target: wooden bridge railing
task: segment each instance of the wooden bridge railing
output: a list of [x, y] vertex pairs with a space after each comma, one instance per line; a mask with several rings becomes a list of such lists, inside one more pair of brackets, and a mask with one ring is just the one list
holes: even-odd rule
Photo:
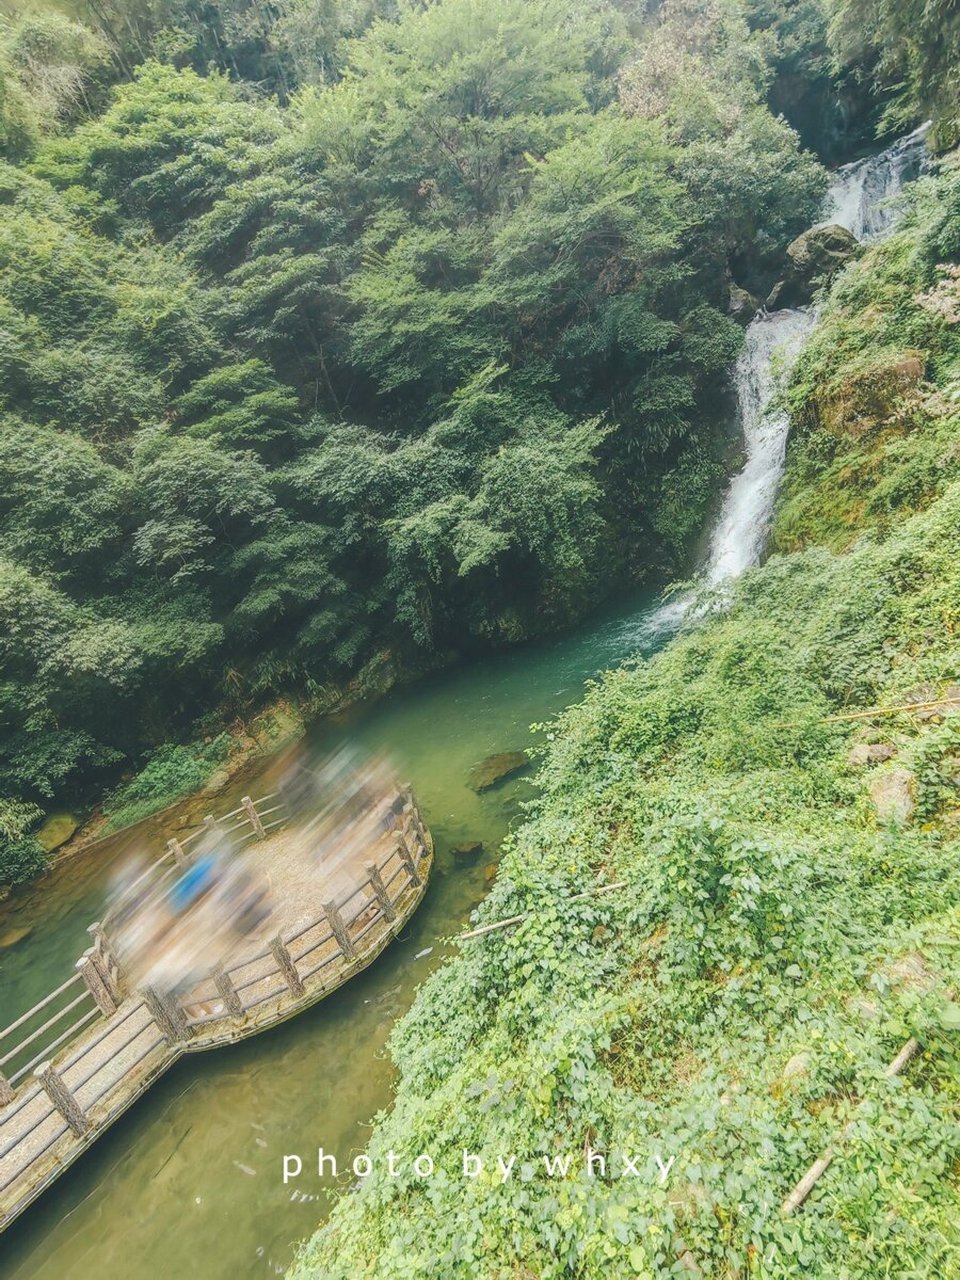
[[[410, 888], [419, 889], [423, 882], [422, 865], [428, 854], [426, 833], [408, 788], [403, 788], [392, 847], [383, 861], [366, 863], [367, 878], [340, 901], [323, 901], [321, 914], [286, 937], [278, 934], [252, 956], [246, 955], [228, 967], [216, 966], [208, 978], [180, 999], [147, 987], [121, 1012], [122, 991], [119, 968], [102, 923], [89, 927], [93, 943], [77, 964], [78, 973], [2, 1032], [0, 1042], [46, 1013], [43, 1023], [3, 1055], [5, 1063], [34, 1048], [35, 1052], [9, 1076], [0, 1075], [0, 1105], [14, 1103], [3, 1115], [4, 1126], [43, 1091], [51, 1104], [33, 1124], [0, 1149], [0, 1160], [55, 1115], [60, 1118], [53, 1131], [44, 1131], [44, 1153], [70, 1129], [80, 1137], [90, 1125], [89, 1113], [116, 1085], [116, 1080], [96, 1087], [104, 1062], [98, 1051], [105, 1040], [123, 1030], [123, 1038], [110, 1044], [110, 1059], [123, 1055], [123, 1072], [130, 1073], [162, 1044], [181, 1049], [212, 1023], [233, 1023], [233, 1039], [249, 1032], [250, 1016], [262, 1005], [288, 996], [293, 1005], [304, 996], [307, 983], [316, 991], [315, 977], [334, 964], [351, 971], [385, 943], [401, 915], [396, 906]], [[53, 1065], [51, 1056], [98, 1016], [105, 1025], [65, 1060]], [[252, 833], [259, 839], [285, 819], [262, 823], [270, 811], [260, 808], [271, 796], [244, 810]], [[62, 1032], [54, 1025], [79, 1008], [85, 1010]], [[35, 1083], [17, 1098], [16, 1087], [32, 1070]], [[13, 1174], [0, 1185], [0, 1193], [19, 1175]], [[336, 986], [320, 981], [320, 995]], [[45, 1041], [43, 1035], [55, 1029], [60, 1033]], [[253, 816], [261, 818], [260, 831]]]
[[111, 1017], [122, 999], [120, 965], [110, 945], [108, 931], [110, 919], [134, 891], [149, 881], [151, 889], [157, 896], [166, 890], [167, 882], [190, 862], [190, 848], [201, 835], [213, 830], [231, 837], [235, 848], [243, 848], [248, 842], [266, 838], [268, 833], [286, 821], [285, 808], [276, 792], [255, 801], [245, 796], [239, 807], [219, 819], [209, 815], [201, 826], [182, 841], [170, 840], [164, 853], [131, 884], [103, 918], [89, 927], [91, 945], [76, 964], [76, 972], [46, 997], [0, 1031], [0, 1107], [14, 1100], [17, 1088], [38, 1065], [62, 1049], [98, 1017]]

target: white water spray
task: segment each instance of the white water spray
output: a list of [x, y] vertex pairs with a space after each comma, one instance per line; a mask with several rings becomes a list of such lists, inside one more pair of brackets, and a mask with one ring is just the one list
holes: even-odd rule
[[918, 176], [923, 170], [926, 157], [925, 138], [931, 126], [928, 122], [878, 155], [849, 164], [838, 170], [829, 189], [824, 211], [825, 222], [843, 226], [863, 241], [870, 242], [880, 238], [895, 222], [897, 214], [895, 199], [904, 185]]

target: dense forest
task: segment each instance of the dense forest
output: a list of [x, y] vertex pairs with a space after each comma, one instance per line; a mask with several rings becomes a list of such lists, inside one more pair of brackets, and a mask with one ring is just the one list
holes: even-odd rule
[[450, 0], [382, 5], [315, 0], [81, 0], [70, 10], [16, 5], [0, 26], [0, 395], [0, 663], [0, 876], [16, 880], [39, 865], [30, 830], [50, 807], [88, 802], [126, 773], [283, 695], [318, 710], [474, 651], [565, 625], [624, 583], [681, 576], [730, 460], [725, 374], [743, 338], [736, 316], [775, 279], [785, 244], [814, 218], [826, 184], [822, 155], [850, 154], [911, 112], [885, 33], [847, 50], [850, 7], [684, 0], [653, 7], [596, 0]]
[[[821, 299], [819, 321], [786, 390], [793, 428], [771, 559], [659, 654], [609, 674], [547, 729], [530, 817], [509, 839], [497, 884], [475, 918], [522, 922], [464, 943], [428, 982], [390, 1040], [400, 1079], [393, 1109], [379, 1117], [368, 1150], [375, 1170], [344, 1197], [292, 1271], [297, 1280], [369, 1277], [717, 1277], [934, 1280], [960, 1274], [958, 1159], [960, 888], [960, 651], [957, 644], [960, 583], [960, 159], [954, 151], [912, 188], [901, 229], [850, 264]], [[878, 32], [865, 25], [880, 77], [897, 62], [936, 113], [934, 138], [955, 140], [956, 57], [938, 95], [947, 13], [927, 70], [921, 49], [898, 45], [901, 15], [878, 10]], [[822, 1168], [802, 1209], [782, 1205], [822, 1154]], [[418, 1179], [412, 1161], [428, 1150], [441, 1173]], [[464, 1150], [482, 1160], [482, 1174], [460, 1176]], [[589, 883], [625, 886], [604, 896], [582, 896]], [[570, 1160], [569, 1177], [549, 1176], [547, 1161]], [[506, 1151], [516, 1162], [506, 1175], [497, 1162]]]

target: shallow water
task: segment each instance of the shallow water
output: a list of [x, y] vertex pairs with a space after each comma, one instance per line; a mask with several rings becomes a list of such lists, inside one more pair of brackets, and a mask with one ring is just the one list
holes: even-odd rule
[[[531, 745], [529, 726], [582, 697], [584, 681], [637, 650], [657, 647], [663, 633], [648, 631], [652, 600], [642, 597], [556, 641], [533, 644], [436, 677], [317, 728], [311, 736], [321, 748], [344, 736], [390, 754], [414, 787], [437, 846], [436, 868], [425, 901], [400, 939], [369, 969], [328, 1000], [273, 1032], [235, 1047], [183, 1059], [1, 1238], [0, 1280], [92, 1280], [121, 1275], [127, 1280], [153, 1280], [190, 1271], [206, 1280], [278, 1273], [290, 1262], [296, 1242], [311, 1234], [325, 1211], [332, 1180], [303, 1176], [298, 1185], [312, 1200], [281, 1184], [282, 1154], [314, 1155], [319, 1145], [344, 1161], [366, 1146], [371, 1116], [389, 1103], [392, 1072], [383, 1050], [389, 1029], [411, 1002], [417, 983], [448, 953], [441, 939], [460, 928], [486, 889], [485, 872], [530, 786], [523, 776], [479, 797], [465, 784], [471, 766], [490, 753]], [[0, 955], [4, 1024], [64, 977], [86, 941], [85, 926], [99, 914], [110, 862], [133, 841], [127, 833], [90, 850], [3, 909], [0, 932], [12, 921], [33, 925], [31, 937]], [[194, 812], [229, 809], [240, 790], [256, 795], [270, 785], [268, 764], [212, 803], [191, 806]], [[485, 853], [455, 862], [449, 849], [464, 841], [483, 840]], [[164, 829], [181, 819], [177, 811], [150, 826], [155, 848]]]

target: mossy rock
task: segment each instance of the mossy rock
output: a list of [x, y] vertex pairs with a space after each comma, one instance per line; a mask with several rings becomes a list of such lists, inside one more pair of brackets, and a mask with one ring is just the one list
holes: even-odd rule
[[528, 755], [523, 751], [507, 751], [488, 756], [471, 769], [468, 780], [469, 787], [479, 794], [498, 786], [526, 769], [530, 763]]
[[849, 374], [841, 381], [818, 395], [816, 405], [817, 414], [822, 425], [835, 434], [860, 438], [879, 426], [891, 424], [905, 399], [916, 392], [925, 375], [927, 359], [926, 353], [916, 349], [888, 352]]
[[49, 853], [58, 848], [71, 838], [77, 830], [79, 825], [78, 819], [69, 813], [57, 813], [49, 816], [35, 833], [35, 837], [45, 852]]

